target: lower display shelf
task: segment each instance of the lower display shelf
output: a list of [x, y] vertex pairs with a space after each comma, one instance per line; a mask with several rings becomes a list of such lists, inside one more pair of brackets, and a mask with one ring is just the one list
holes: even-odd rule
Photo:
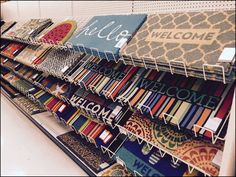
[[[116, 140], [112, 142], [111, 146], [106, 147], [116, 153], [112, 157], [105, 151], [93, 145], [95, 144], [90, 143], [84, 138], [74, 132], [71, 128], [67, 126], [61, 121], [55, 118], [51, 113], [47, 111], [37, 114], [31, 115], [15, 102], [15, 97], [13, 100], [7, 95], [3, 91], [3, 95], [12, 103], [27, 117], [42, 131], [55, 143], [89, 175], [92, 176], [112, 176], [122, 174], [126, 176], [133, 176], [131, 175], [139, 176], [145, 174], [155, 174], [159, 176], [173, 174], [177, 174], [181, 176], [189, 174], [187, 166], [185, 164], [176, 162], [176, 164], [172, 164], [170, 156], [160, 157], [156, 147], [151, 150], [147, 148], [147, 144], [143, 142], [142, 149], [137, 141], [135, 143], [135, 139], [128, 137], [125, 138], [123, 134], [118, 134]], [[199, 176], [199, 172], [195, 171], [190, 174], [194, 176]], [[160, 158], [154, 162], [152, 162], [152, 158], [156, 158], [155, 153]], [[126, 163], [120, 163], [119, 159]], [[120, 144], [117, 149], [116, 143]], [[167, 167], [173, 171], [168, 171]], [[178, 164], [182, 165], [180, 169]], [[139, 150], [137, 147], [141, 148]], [[122, 151], [127, 151], [125, 153]]]
[[[58, 146], [75, 162], [90, 176], [98, 176], [98, 172], [102, 173], [101, 172], [111, 165], [115, 163], [115, 161], [113, 161], [109, 158], [106, 159], [111, 162], [113, 163], [109, 164], [103, 164], [101, 169], [103, 169], [100, 171], [96, 171], [96, 172], [92, 169], [80, 158], [69, 148], [57, 137], [61, 135], [67, 133], [71, 131], [68, 127], [65, 127], [62, 123], [58, 123], [57, 119], [53, 118], [53, 117], [50, 112], [45, 112], [33, 115], [33, 116], [24, 110], [5, 93], [2, 90], [2, 95], [4, 96], [16, 107], [28, 118], [46, 135]], [[102, 151], [100, 151], [103, 156], [105, 154], [102, 154]]]
[[[117, 160], [117, 156], [119, 158], [117, 155], [123, 147], [123, 144], [125, 144], [130, 136], [125, 132], [121, 131], [121, 133], [119, 133], [119, 131], [113, 129], [108, 126], [106, 130], [102, 131], [103, 132], [98, 135], [94, 139], [97, 145], [99, 145], [95, 147], [101, 147], [101, 152], [103, 152], [102, 156], [107, 156], [107, 160], [109, 157], [114, 159], [114, 161]], [[66, 150], [70, 152], [69, 155], [73, 154], [72, 155], [72, 158], [79, 159], [80, 159], [80, 163], [84, 165], [90, 170], [93, 175], [96, 175], [102, 171], [98, 168], [98, 166], [94, 168], [90, 167], [89, 163], [85, 163], [85, 161], [79, 157], [78, 152], [76, 155], [76, 149], [72, 150], [69, 143], [66, 142], [61, 139], [57, 138], [62, 135], [64, 133], [68, 133], [68, 132], [73, 130], [72, 128], [73, 126], [69, 127], [67, 132], [61, 132], [57, 133], [56, 128], [51, 128], [54, 126], [48, 126], [49, 124], [48, 122], [49, 118], [41, 118], [41, 119], [36, 116], [35, 121], [41, 126], [52, 136], [59, 142], [60, 146], [62, 146], [68, 149]], [[211, 165], [211, 160], [210, 162], [210, 166], [207, 166], [201, 163], [196, 166], [196, 165], [192, 163], [196, 161], [189, 160], [191, 161], [189, 162], [184, 158], [179, 158], [175, 156], [172, 155], [172, 153], [167, 153], [172, 156], [172, 160], [174, 163], [178, 163], [178, 161], [181, 161], [188, 165], [187, 168], [190, 173], [192, 173], [194, 168], [195, 169], [201, 172], [205, 175], [210, 176], [217, 176], [219, 172], [219, 168], [216, 168]], [[77, 109], [71, 107], [67, 109], [69, 116], [63, 117], [59, 118], [56, 116], [59, 119], [52, 118], [56, 120], [51, 124], [58, 124], [58, 122], [63, 126], [67, 125], [69, 124], [69, 120], [72, 121], [72, 119], [67, 119], [69, 118], [71, 114], [80, 114]], [[32, 100], [41, 102], [40, 106], [41, 105], [47, 109], [53, 112], [49, 107], [46, 107], [52, 102], [50, 101], [54, 101], [54, 97], [50, 94], [46, 92], [46, 97], [42, 100], [40, 95], [39, 93], [40, 98], [35, 98]], [[127, 164], [127, 160], [124, 156], [125, 165], [123, 166], [128, 167], [127, 169], [136, 175], [141, 175], [139, 174], [145, 175], [145, 170], [139, 169], [140, 170], [131, 168], [132, 162], [128, 161], [128, 163]], [[145, 142], [150, 151], [151, 149], [155, 149], [155, 153], [159, 150], [159, 154], [162, 154], [162, 153], [159, 147], [155, 148], [155, 145], [151, 144], [152, 146], [150, 148], [150, 144], [147, 138], [147, 137], [143, 139], [140, 135], [138, 139], [138, 144]], [[87, 126], [89, 121], [86, 121], [87, 119], [83, 121], [82, 120], [82, 119], [75, 116], [75, 121], [72, 115], [74, 124], [82, 121], [83, 124], [79, 124], [81, 128], [80, 128], [82, 132], [82, 130], [86, 126]], [[29, 87], [31, 88], [23, 89], [19, 89], [22, 87], [16, 87], [20, 92], [25, 93], [27, 97], [31, 97], [28, 91], [26, 90], [32, 90], [30, 89], [34, 87], [33, 85]], [[160, 172], [161, 168], [159, 170], [159, 167], [154, 165], [154, 169], [164, 175], [168, 175], [167, 171]], [[104, 143], [105, 140], [106, 142], [106, 137], [114, 137], [112, 141], [111, 140], [109, 144]], [[85, 142], [90, 140], [86, 138], [86, 137], [85, 135], [83, 141]], [[161, 156], [164, 160], [165, 163], [169, 161], [166, 159], [161, 155]], [[74, 139], [72, 138], [68, 139], [67, 137], [67, 141], [70, 142]], [[94, 124], [91, 123], [89, 128], [94, 127]], [[91, 144], [88, 142], [90, 145], [88, 145], [88, 149], [90, 149]], [[187, 170], [182, 173], [179, 173], [183, 175], [184, 175]], [[15, 84], [9, 83], [13, 86], [15, 86]], [[106, 164], [101, 166], [103, 167], [107, 166]], [[144, 126], [144, 122], [140, 124]], [[77, 135], [74, 133], [77, 137], [81, 135]], [[102, 146], [106, 144], [105, 148]], [[202, 153], [200, 157], [204, 156]], [[210, 170], [207, 169], [211, 166]], [[121, 128], [121, 125], [117, 127]], [[79, 130], [77, 133], [81, 133]], [[212, 154], [210, 154], [212, 160]], [[123, 121], [119, 122], [122, 124]], [[138, 126], [134, 126], [134, 128], [137, 127]], [[112, 131], [114, 133], [110, 134]], [[139, 138], [141, 138], [141, 142], [140, 140]], [[95, 148], [94, 144], [93, 147]], [[64, 124], [63, 122], [64, 119]], [[108, 138], [111, 139], [113, 138]], [[108, 152], [107, 154], [105, 153]], [[60, 117], [60, 113], [59, 116]]]

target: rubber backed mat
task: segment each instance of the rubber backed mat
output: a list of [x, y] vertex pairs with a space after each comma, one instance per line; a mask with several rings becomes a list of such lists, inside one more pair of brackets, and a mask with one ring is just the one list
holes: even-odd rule
[[86, 142], [87, 141], [79, 136], [81, 135], [78, 135], [74, 132], [72, 131], [61, 135], [57, 137], [60, 141], [74, 153], [78, 156], [79, 160], [80, 159], [89, 167], [96, 173], [98, 173], [104, 170], [115, 162], [112, 158], [111, 160], [107, 154], [103, 154], [101, 150], [95, 147], [93, 144]]

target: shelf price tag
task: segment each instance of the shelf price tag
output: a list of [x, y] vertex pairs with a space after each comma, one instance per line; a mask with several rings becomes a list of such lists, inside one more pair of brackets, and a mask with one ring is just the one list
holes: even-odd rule
[[220, 62], [232, 62], [235, 56], [235, 48], [224, 48], [224, 49], [220, 56], [218, 60]]
[[63, 72], [63, 73], [70, 67], [66, 66], [62, 69], [61, 68], [61, 72]]

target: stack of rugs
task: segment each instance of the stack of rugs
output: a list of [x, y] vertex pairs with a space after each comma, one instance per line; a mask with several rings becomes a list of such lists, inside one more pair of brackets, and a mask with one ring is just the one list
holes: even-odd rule
[[35, 86], [29, 82], [20, 78], [19, 76], [14, 73], [10, 71], [6, 73], [1, 77], [7, 81], [13, 86], [22, 92], [22, 93], [27, 94], [29, 93], [27, 92], [31, 92], [30, 91], [35, 89]]
[[96, 57], [94, 57], [82, 67], [76, 70], [72, 75], [68, 77], [69, 78], [67, 79], [76, 84], [80, 84], [83, 87], [88, 88], [99, 95], [104, 95], [108, 97], [112, 92], [115, 89], [119, 89], [123, 84], [129, 80], [123, 80], [127, 74], [129, 74], [133, 66], [125, 65], [121, 62], [116, 63], [113, 61], [109, 62], [105, 60], [101, 60]]
[[53, 25], [51, 27], [44, 30], [40, 35], [36, 37], [36, 40], [46, 43], [53, 44], [64, 44], [71, 36], [76, 29], [77, 27], [77, 25], [76, 21], [71, 20], [67, 20]]
[[15, 57], [16, 56], [28, 45], [17, 42], [13, 42], [7, 43], [9, 42], [4, 42], [2, 43], [1, 44], [1, 55], [3, 55], [9, 58], [14, 59]]
[[58, 136], [57, 138], [67, 147], [74, 153], [78, 156], [79, 160], [80, 159], [96, 174], [103, 171], [104, 170], [115, 163], [114, 159], [110, 159], [108, 155], [103, 154], [101, 150], [98, 148], [97, 148], [92, 144], [87, 142], [82, 138], [74, 132], [70, 132]]
[[31, 115], [39, 113], [45, 111], [44, 108], [43, 108], [36, 102], [31, 101], [31, 100], [24, 96], [22, 96], [14, 98], [14, 102], [18, 103], [16, 104], [18, 105], [25, 111], [29, 114]]
[[173, 163], [171, 156], [167, 155], [163, 157], [161, 157], [157, 148], [153, 148], [150, 150], [145, 142], [144, 141], [141, 145], [136, 141], [134, 139], [130, 139], [124, 143], [122, 147], [118, 150], [117, 155], [125, 164], [128, 170], [132, 171], [137, 174], [135, 175], [142, 176], [189, 176], [187, 175], [194, 176], [204, 175], [200, 173], [196, 171], [195, 171], [189, 174], [187, 165], [181, 162], [179, 162], [176, 164]]
[[[122, 94], [121, 93], [118, 97], [122, 102], [127, 103], [133, 108], [140, 110], [142, 113], [151, 117], [152, 121], [157, 122], [165, 117], [166, 121], [181, 128], [187, 129], [193, 132], [195, 124], [202, 127], [209, 129], [216, 133], [220, 130], [222, 126], [227, 119], [233, 99], [234, 87], [234, 83], [224, 84], [220, 82], [212, 81], [205, 81], [200, 79], [178, 75], [171, 75], [170, 73], [153, 71], [154, 70], [147, 70], [138, 76], [136, 80], [131, 80], [129, 85]], [[205, 130], [201, 130], [197, 126], [196, 131], [199, 133], [209, 136], [209, 132], [205, 134]]]
[[[185, 65], [187, 71], [187, 75], [202, 78], [204, 78], [203, 69], [203, 65], [206, 65], [204, 69], [205, 69], [206, 78], [210, 80], [223, 81], [222, 67], [223, 67], [225, 76], [225, 82], [231, 82], [235, 77], [233, 67], [235, 64], [235, 11], [212, 11], [208, 12], [191, 12], [179, 13], [157, 14], [149, 15], [146, 21], [130, 41], [127, 46], [125, 46], [121, 52], [125, 62], [127, 64], [154, 69], [170, 72], [170, 63], [174, 73], [186, 75], [184, 68]], [[210, 65], [216, 65], [220, 67], [213, 67]]]
[[89, 92], [81, 88], [78, 88], [72, 95], [69, 100], [72, 105], [80, 108], [90, 112], [93, 116], [94, 114], [96, 118], [113, 126], [121, 119], [126, 115], [127, 111], [127, 106], [122, 106], [121, 104], [111, 101]]
[[10, 59], [7, 59], [3, 57], [1, 57], [1, 66], [2, 66], [9, 69], [20, 76], [26, 80], [31, 81], [29, 82], [33, 82], [39, 78], [42, 74], [42, 72], [35, 70], [27, 66]]
[[38, 70], [48, 73], [56, 77], [63, 78], [61, 77], [65, 75], [65, 73], [71, 70], [73, 66], [80, 62], [81, 58], [83, 58], [84, 55], [81, 53], [68, 50], [55, 49], [51, 49], [47, 54], [43, 56], [33, 63], [37, 69]]
[[[209, 141], [201, 139], [196, 138], [183, 131], [180, 131], [175, 128], [171, 126], [158, 123], [153, 123], [146, 117], [137, 112], [135, 112], [128, 120], [123, 126], [127, 130], [133, 134], [137, 137], [144, 140], [149, 143], [158, 147], [172, 154], [188, 163], [197, 167], [203, 170], [207, 173], [213, 176], [217, 176], [219, 173], [219, 169], [216, 165], [212, 163], [213, 159], [218, 151], [223, 151], [223, 142], [218, 142], [215, 144], [213, 144]], [[197, 159], [205, 159], [203, 160], [195, 160]]]
[[[19, 21], [21, 22], [17, 21], [19, 22], [15, 23], [15, 25], [14, 25], [10, 28], [7, 29], [1, 36], [1, 38], [10, 39], [11, 39], [15, 36], [17, 35], [16, 32], [16, 30], [22, 27], [27, 21]], [[8, 23], [7, 21], [6, 23]], [[11, 23], [10, 21], [9, 23]]]
[[113, 60], [119, 60], [119, 55], [120, 49], [129, 41], [138, 29], [146, 19], [146, 14], [137, 14], [135, 15], [117, 15], [99, 16], [95, 16], [82, 28], [76, 33], [72, 36], [68, 43], [70, 43], [75, 50], [81, 51], [91, 55], [97, 56], [102, 59]]
[[13, 21], [8, 21], [10, 22], [5, 22], [1, 24], [1, 32], [0, 30], [1, 34], [2, 35], [10, 29], [17, 23]]
[[39, 88], [36, 88], [36, 89], [28, 93], [31, 95], [36, 99], [39, 100], [44, 107], [54, 113], [54, 114], [58, 119], [62, 121], [67, 125], [73, 128], [77, 134], [80, 134], [87, 138], [91, 142], [100, 147], [100, 146], [107, 147], [112, 143], [112, 140], [116, 138], [119, 132], [118, 128], [113, 129], [109, 126], [105, 125], [102, 123], [98, 123], [94, 120], [89, 117], [86, 116], [82, 110], [72, 106], [50, 94], [46, 92], [45, 92]]
[[34, 63], [36, 63], [47, 53], [50, 48], [44, 45], [28, 45], [26, 48], [15, 57], [15, 60], [19, 62], [24, 64], [25, 65], [32, 67], [34, 67]]
[[42, 32], [43, 30], [51, 25], [52, 25], [52, 23], [51, 19], [31, 19], [19, 27], [20, 28], [15, 29], [14, 33], [15, 34], [11, 37], [16, 38], [23, 40], [28, 40], [32, 38], [34, 38]]
[[5, 91], [5, 92], [10, 98], [14, 98], [20, 95], [20, 92], [17, 90], [6, 81], [2, 79], [1, 80], [0, 85], [3, 90], [0, 91]]

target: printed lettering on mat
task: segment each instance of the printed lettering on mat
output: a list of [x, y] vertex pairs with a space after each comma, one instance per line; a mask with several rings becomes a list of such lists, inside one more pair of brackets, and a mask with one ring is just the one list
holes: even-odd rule
[[110, 115], [112, 116], [111, 114], [112, 110], [109, 109], [100, 105], [96, 104], [95, 102], [91, 102], [87, 100], [85, 100], [85, 99], [75, 95], [73, 95], [70, 100], [70, 103], [71, 101], [72, 105], [79, 106], [82, 108], [83, 108], [87, 110], [91, 110], [91, 112], [99, 116], [100, 118], [100, 116], [104, 119], [109, 119]]
[[[129, 42], [121, 51], [121, 55], [124, 57], [125, 62], [130, 63], [132, 57], [135, 61], [135, 66], [142, 66], [146, 63], [153, 68], [157, 65], [161, 71], [169, 71], [169, 61], [173, 61], [171, 64], [177, 68], [174, 72], [180, 74], [185, 74], [182, 63], [181, 65], [174, 63], [175, 62], [183, 62], [185, 65], [189, 75], [203, 78], [203, 71], [202, 73], [203, 64], [216, 65], [222, 66], [227, 77], [229, 75], [232, 69], [232, 64], [228, 62], [222, 62], [218, 60], [224, 48], [235, 48], [235, 10], [222, 10], [220, 11], [208, 11], [192, 12], [170, 13], [156, 13], [148, 16], [146, 20]], [[206, 67], [207, 72], [209, 75], [211, 80], [220, 80], [218, 75], [212, 75], [212, 73], [222, 75], [222, 68], [218, 67]]]
[[137, 141], [129, 140], [124, 143], [122, 147], [118, 150], [117, 155], [118, 155], [120, 159], [124, 161], [128, 169], [133, 170], [131, 171], [136, 171], [143, 176], [154, 176], [152, 177], [161, 176], [182, 176], [185, 172], [187, 169], [187, 165], [186, 165], [182, 163], [173, 164], [173, 163], [170, 156], [166, 155], [162, 158], [159, 153], [157, 148], [153, 147], [152, 150], [149, 150], [144, 142], [140, 145]]
[[79, 47], [83, 51], [84, 49], [86, 53], [111, 60], [117, 59], [119, 56], [119, 51], [121, 47], [123, 47], [126, 42], [129, 41], [132, 36], [138, 29], [146, 19], [146, 14], [133, 14], [131, 15], [118, 15], [96, 16], [94, 17], [80, 30], [69, 41], [75, 48]]
[[144, 78], [141, 78], [139, 84], [138, 83], [139, 88], [142, 88], [146, 90], [150, 90], [152, 92], [158, 93], [163, 95], [167, 95], [169, 97], [173, 97], [178, 99], [179, 100], [186, 101], [190, 103], [196, 104], [210, 109], [215, 109], [218, 104], [219, 100], [220, 102], [220, 97], [213, 96], [205, 94], [189, 89], [182, 88], [175, 86], [171, 86], [165, 83], [163, 83], [155, 81], [148, 80]]
[[105, 76], [111, 78], [113, 78], [115, 80], [119, 80], [123, 79], [123, 78], [125, 75], [125, 73], [121, 71], [118, 71], [110, 67], [108, 67], [105, 65], [90, 62], [91, 63], [86, 64], [84, 67], [84, 68], [92, 71]]
[[217, 37], [220, 30], [221, 29], [154, 29], [156, 30], [152, 30], [150, 34], [148, 35], [146, 40], [152, 42], [160, 42], [179, 43], [198, 44], [205, 44], [209, 45], [213, 43], [213, 42], [216, 38]]

